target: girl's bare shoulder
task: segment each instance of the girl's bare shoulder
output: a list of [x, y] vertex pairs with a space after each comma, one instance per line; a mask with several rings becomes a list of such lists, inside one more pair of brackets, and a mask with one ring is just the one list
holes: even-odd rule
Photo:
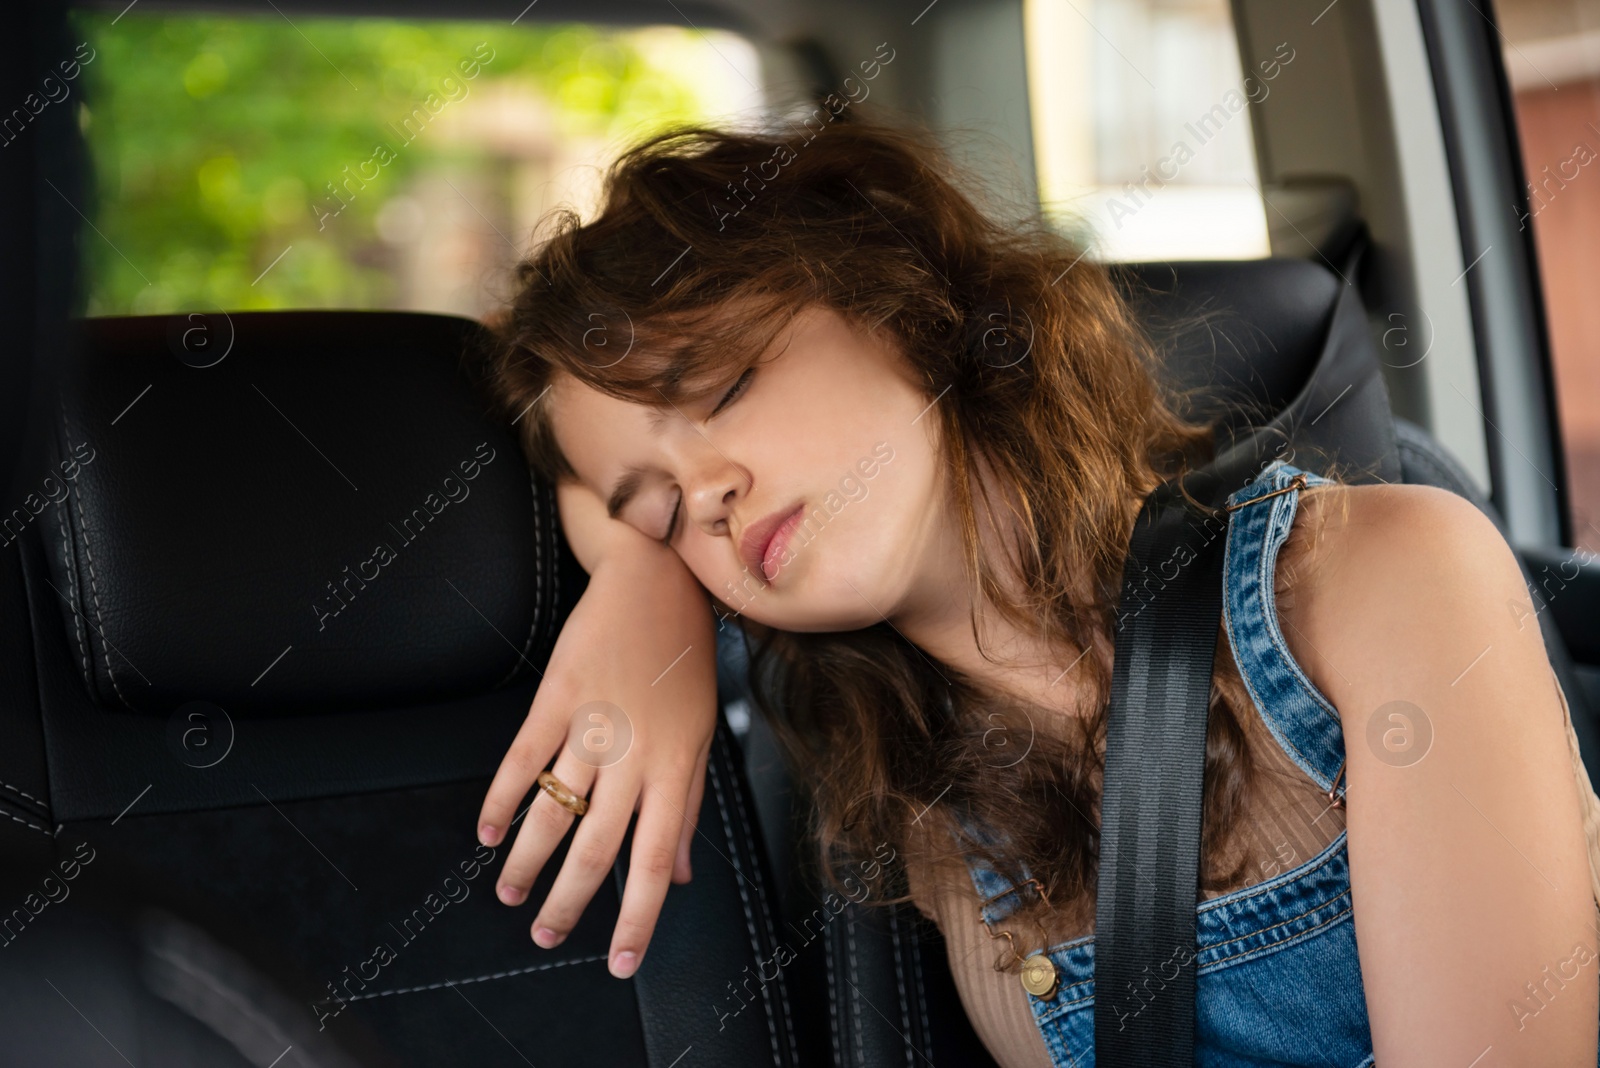
[[1455, 655], [1457, 642], [1451, 635], [1454, 612], [1520, 621], [1513, 603], [1528, 598], [1514, 554], [1491, 520], [1467, 499], [1435, 486], [1378, 483], [1318, 485], [1301, 493], [1293, 527], [1279, 558], [1276, 604], [1284, 640], [1313, 683], [1337, 705], [1340, 693], [1355, 696], [1352, 677], [1403, 661], [1412, 664]]

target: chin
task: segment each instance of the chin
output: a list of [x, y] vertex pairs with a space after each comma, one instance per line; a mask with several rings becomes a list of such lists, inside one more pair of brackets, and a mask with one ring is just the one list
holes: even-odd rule
[[799, 566], [792, 572], [780, 571], [773, 586], [752, 602], [747, 611], [751, 618], [777, 628], [797, 632], [844, 632], [862, 629], [882, 621], [898, 600], [883, 588], [881, 580], [866, 566], [851, 566], [849, 573]]

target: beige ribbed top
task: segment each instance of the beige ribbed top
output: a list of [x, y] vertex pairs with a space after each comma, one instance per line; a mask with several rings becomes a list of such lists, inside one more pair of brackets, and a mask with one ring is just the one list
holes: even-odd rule
[[[991, 938], [979, 915], [979, 899], [965, 868], [953, 861], [935, 871], [909, 867], [910, 889], [919, 910], [939, 927], [945, 939], [950, 968], [965, 1010], [977, 1033], [1001, 1068], [1051, 1068], [1051, 1061], [1015, 971], [1001, 971], [994, 966], [1008, 957], [1005, 940]], [[1242, 717], [1253, 744], [1260, 774], [1253, 810], [1248, 811], [1233, 849], [1249, 851], [1250, 862], [1238, 884], [1203, 893], [1203, 901], [1270, 879], [1315, 857], [1345, 829], [1345, 809], [1331, 807], [1321, 789], [1287, 756], [1254, 710]], [[1581, 758], [1566, 698], [1556, 682], [1566, 719], [1568, 744], [1588, 848], [1592, 894], [1600, 910], [1600, 803]], [[1067, 912], [1068, 930], [1057, 936], [1060, 942], [1092, 933], [1093, 913], [1087, 901]], [[1036, 950], [1037, 932], [1025, 921], [1019, 921], [1014, 932], [1024, 954]]]

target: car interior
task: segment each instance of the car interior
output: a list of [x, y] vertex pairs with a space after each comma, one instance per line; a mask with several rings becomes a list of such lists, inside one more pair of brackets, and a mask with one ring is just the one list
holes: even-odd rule
[[[332, 85], [344, 53], [318, 61], [321, 26], [459, 24], [509, 58], [516, 36], [581, 24], [599, 34], [668, 26], [695, 63], [736, 66], [761, 116], [798, 116], [855, 81], [888, 44], [868, 105], [933, 128], [999, 211], [1047, 216], [1086, 235], [1146, 325], [1174, 386], [1203, 388], [1239, 440], [1289, 442], [1299, 465], [1347, 464], [1366, 480], [1436, 485], [1474, 501], [1516, 549], [1587, 768], [1600, 769], [1600, 565], [1600, 373], [1591, 321], [1600, 196], [1574, 145], [1600, 144], [1600, 3], [1559, 0], [1084, 0], [594, 0], [428, 5], [409, 0], [142, 0], [63, 5], [19, 4], [0, 68], [1, 306], [13, 340], [0, 363], [0, 549], [0, 1063], [22, 1065], [992, 1065], [963, 1012], [937, 931], [912, 906], [828, 908], [806, 849], [804, 819], [772, 733], [751, 706], [737, 630], [718, 630], [719, 719], [687, 884], [673, 885], [639, 974], [617, 981], [604, 967], [629, 851], [565, 943], [545, 951], [528, 937], [532, 910], [503, 907], [492, 894], [501, 851], [477, 844], [473, 821], [587, 578], [563, 540], [553, 487], [531, 476], [513, 429], [491, 418], [480, 388], [488, 304], [472, 302], [532, 236], [504, 197], [456, 215], [491, 247], [443, 298], [296, 298], [294, 252], [256, 244], [235, 289], [183, 289], [136, 252], [200, 241], [184, 216], [151, 213], [149, 245], [122, 242], [145, 164], [104, 150], [139, 138], [132, 115], [165, 122], [181, 142], [234, 137], [264, 160], [298, 150], [262, 128], [214, 131], [163, 107], [159, 77], [202, 103], [221, 77], [208, 62], [123, 76], [117, 34], [149, 24], [180, 49], [188, 19], [282, 35]], [[254, 93], [307, 115], [357, 106], [265, 67]], [[418, 193], [371, 225], [398, 233], [440, 204]], [[452, 180], [476, 196], [499, 172], [456, 163]], [[201, 198], [252, 178], [220, 167], [200, 173]], [[338, 227], [323, 193], [292, 225]], [[529, 896], [541, 901], [561, 864], [558, 851]], [[1241, 165], [1206, 154], [1226, 137]]]

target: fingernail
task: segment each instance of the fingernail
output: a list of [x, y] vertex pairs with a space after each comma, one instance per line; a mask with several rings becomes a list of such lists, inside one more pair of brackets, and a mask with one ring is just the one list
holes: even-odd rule
[[533, 939], [540, 947], [548, 949], [556, 947], [564, 940], [564, 936], [542, 926], [535, 926], [533, 933]]
[[629, 978], [634, 972], [637, 966], [637, 955], [631, 951], [623, 951], [614, 957], [611, 967], [611, 972], [616, 978], [623, 979]]
[[497, 893], [500, 900], [507, 905], [518, 905], [526, 898], [526, 892], [520, 888], [507, 884], [503, 884], [497, 888]]
[[480, 826], [479, 831], [479, 839], [481, 843], [487, 846], [494, 846], [498, 840], [498, 830], [491, 824], [485, 823]]

